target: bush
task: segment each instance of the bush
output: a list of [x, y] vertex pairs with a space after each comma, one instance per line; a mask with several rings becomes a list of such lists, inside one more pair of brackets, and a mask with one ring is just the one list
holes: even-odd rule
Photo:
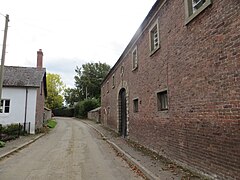
[[93, 109], [94, 109], [100, 106], [100, 104], [98, 100], [96, 99], [88, 99], [81, 101], [78, 103], [77, 104], [75, 107], [74, 116], [80, 118], [85, 118], [87, 117], [87, 113]]
[[1, 127], [1, 131], [3, 134], [14, 135], [18, 135], [21, 131], [23, 128], [23, 126], [19, 124], [9, 124], [11, 125], [3, 126]]
[[24, 134], [23, 127], [21, 124], [11, 124], [4, 126], [3, 127], [0, 123], [0, 140], [5, 141], [6, 141], [18, 138], [19, 136]]

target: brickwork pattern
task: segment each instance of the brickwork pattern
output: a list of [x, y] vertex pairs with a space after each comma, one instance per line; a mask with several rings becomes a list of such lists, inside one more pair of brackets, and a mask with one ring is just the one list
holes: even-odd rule
[[[44, 90], [43, 84], [40, 88], [38, 88], [37, 92], [37, 96], [36, 111], [36, 115], [35, 126], [36, 124], [35, 128], [38, 129], [42, 127], [43, 127], [44, 115], [44, 105], [45, 101]], [[40, 89], [41, 87], [42, 89], [42, 90]]]
[[[235, 179], [239, 178], [240, 160], [240, 3], [236, 0], [213, 1], [212, 5], [207, 8], [189, 23], [184, 26], [185, 12], [183, 1], [174, 0], [166, 1], [134, 44], [128, 47], [128, 51], [121, 57], [121, 61], [114, 67], [115, 80], [116, 86], [121, 86], [122, 80], [120, 76], [122, 65], [124, 69], [124, 75], [123, 79], [128, 85], [129, 115], [128, 132], [129, 138], [159, 153], [164, 155], [182, 165], [218, 179]], [[102, 85], [102, 108], [109, 106], [110, 110], [106, 125], [117, 131], [118, 113], [118, 88], [113, 88], [106, 92], [106, 83]], [[150, 56], [149, 43], [149, 27], [157, 20], [159, 24], [160, 38], [160, 49]], [[168, 97], [169, 107], [168, 111], [158, 111], [157, 104], [157, 92], [168, 89]], [[137, 45], [138, 51], [138, 68], [132, 72], [132, 51]], [[139, 113], [133, 113], [133, 98], [139, 98]], [[111, 82], [111, 72], [105, 80]]]

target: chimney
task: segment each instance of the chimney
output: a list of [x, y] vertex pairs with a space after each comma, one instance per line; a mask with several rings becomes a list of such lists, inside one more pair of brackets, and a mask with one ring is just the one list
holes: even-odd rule
[[42, 49], [39, 49], [39, 51], [37, 51], [37, 68], [40, 69], [43, 67], [43, 54]]

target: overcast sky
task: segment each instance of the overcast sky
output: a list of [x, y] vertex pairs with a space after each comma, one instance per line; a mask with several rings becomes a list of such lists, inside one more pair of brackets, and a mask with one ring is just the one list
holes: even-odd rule
[[41, 48], [44, 54], [43, 65], [47, 68], [47, 72], [60, 74], [64, 83], [68, 86], [74, 86], [74, 78], [76, 66], [80, 66], [84, 63], [91, 62], [105, 62], [110, 65], [113, 66], [118, 59], [156, 0], [73, 0], [0, 0], [0, 46], [2, 51], [2, 43], [4, 24], [5, 19], [3, 15], [9, 14], [10, 18], [7, 45], [5, 65], [18, 66], [36, 66], [37, 50]]

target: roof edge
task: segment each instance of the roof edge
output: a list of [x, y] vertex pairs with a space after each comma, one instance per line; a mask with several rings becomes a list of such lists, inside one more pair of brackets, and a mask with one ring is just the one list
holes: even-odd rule
[[144, 31], [146, 27], [148, 27], [149, 22], [151, 22], [151, 20], [155, 15], [155, 14], [158, 10], [167, 0], [156, 0], [156, 1], [152, 7], [143, 21], [139, 27], [130, 41], [117, 61], [103, 80], [101, 84], [101, 87], [104, 84], [111, 74], [113, 74], [114, 71], [116, 67], [117, 67], [128, 52], [128, 51], [131, 47]]

